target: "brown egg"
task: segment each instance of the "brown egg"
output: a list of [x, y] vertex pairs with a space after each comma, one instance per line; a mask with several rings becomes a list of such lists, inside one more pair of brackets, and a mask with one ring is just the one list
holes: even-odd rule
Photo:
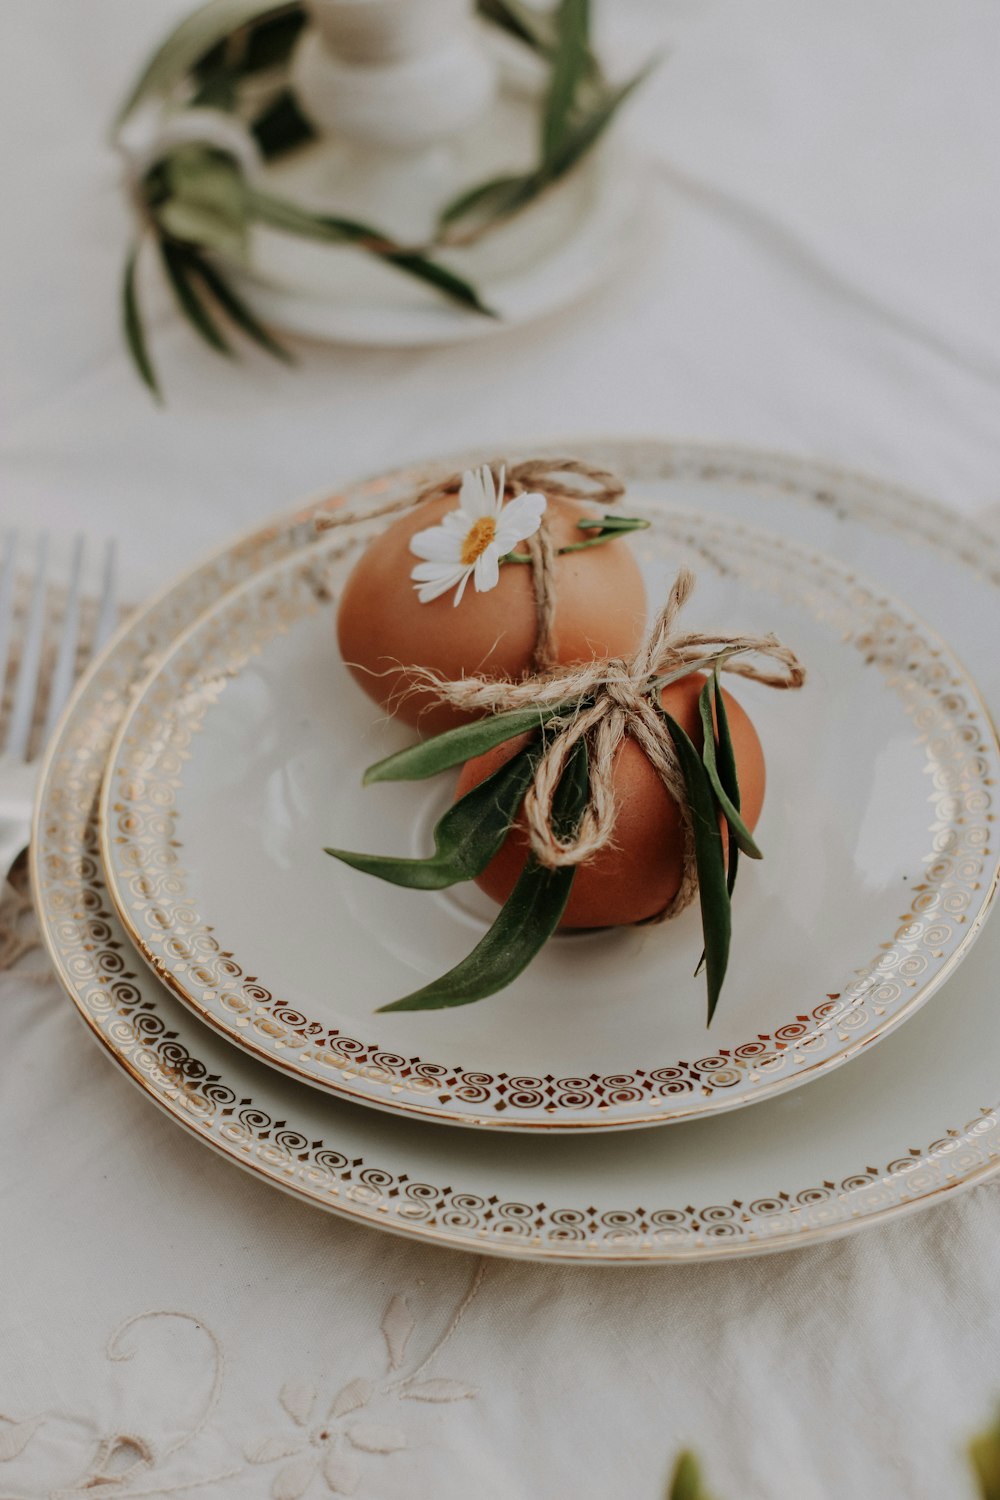
[[[532, 568], [522, 564], [502, 564], [497, 587], [477, 594], [471, 580], [457, 608], [453, 590], [427, 603], [420, 603], [409, 574], [418, 560], [409, 549], [410, 538], [418, 531], [436, 524], [458, 504], [455, 495], [430, 500], [404, 515], [371, 543], [347, 579], [336, 621], [341, 656], [362, 688], [386, 709], [427, 734], [437, 733], [471, 717], [436, 702], [427, 691], [408, 693], [407, 666], [431, 668], [447, 680], [480, 672], [517, 678], [530, 671], [537, 634]], [[559, 662], [570, 664], [598, 657], [632, 655], [644, 636], [646, 610], [644, 582], [629, 542], [624, 538], [556, 558], [555, 636]], [[585, 538], [576, 520], [599, 513], [593, 507], [552, 497], [545, 515], [556, 548]]]
[[[578, 868], [560, 928], [586, 928], [634, 924], [659, 914], [677, 894], [682, 876], [682, 841], [679, 809], [646, 756], [634, 739], [625, 738], [616, 756], [613, 775], [617, 813], [612, 843]], [[724, 698], [734, 749], [741, 795], [741, 815], [751, 831], [759, 819], [765, 792], [765, 767], [762, 749], [755, 728], [740, 704], [724, 689]], [[475, 883], [497, 903], [505, 902], [527, 858], [528, 842], [522, 811], [503, 846]], [[662, 690], [662, 706], [680, 723], [700, 751], [704, 741], [697, 699], [706, 678], [694, 673]], [[466, 763], [457, 782], [456, 799], [503, 765], [527, 740], [522, 736]]]

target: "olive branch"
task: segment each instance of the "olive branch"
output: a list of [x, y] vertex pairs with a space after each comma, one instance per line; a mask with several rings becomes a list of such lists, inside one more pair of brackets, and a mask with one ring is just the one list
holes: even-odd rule
[[[350, 246], [419, 281], [474, 316], [497, 317], [473, 284], [442, 261], [441, 252], [469, 245], [522, 211], [569, 174], [596, 145], [627, 98], [651, 69], [652, 63], [621, 85], [608, 83], [591, 45], [589, 0], [560, 0], [553, 12], [540, 11], [523, 0], [476, 0], [480, 17], [538, 56], [549, 74], [540, 102], [538, 156], [530, 171], [495, 178], [464, 191], [442, 209], [435, 233], [425, 245], [405, 245], [375, 225], [315, 212], [263, 190], [249, 179], [240, 151], [206, 126], [206, 140], [197, 140], [199, 119], [228, 122], [248, 135], [263, 162], [274, 161], [309, 143], [315, 136], [286, 81], [292, 52], [308, 20], [302, 0], [210, 0], [180, 23], [146, 64], [115, 119], [114, 139], [130, 161], [129, 185], [138, 225], [126, 257], [122, 286], [122, 317], [126, 343], [137, 372], [157, 400], [162, 395], [142, 314], [139, 280], [140, 262], [151, 250], [179, 309], [197, 335], [219, 355], [235, 356], [234, 330], [274, 357], [291, 363], [291, 355], [235, 291], [223, 268], [247, 266], [250, 231], [256, 225], [331, 245]], [[168, 132], [155, 159], [135, 168], [125, 147], [129, 124], [142, 114], [153, 114], [166, 125], [185, 120], [192, 129]]]

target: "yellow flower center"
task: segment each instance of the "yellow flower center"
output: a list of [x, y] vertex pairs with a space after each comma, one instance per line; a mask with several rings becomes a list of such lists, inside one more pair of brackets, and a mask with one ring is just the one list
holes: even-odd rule
[[463, 542], [460, 555], [462, 565], [467, 566], [474, 564], [494, 539], [496, 534], [496, 523], [494, 518], [487, 516], [479, 519], [472, 525]]

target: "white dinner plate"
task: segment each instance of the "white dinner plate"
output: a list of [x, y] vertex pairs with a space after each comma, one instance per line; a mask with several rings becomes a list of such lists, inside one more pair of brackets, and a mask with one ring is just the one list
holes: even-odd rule
[[[225, 549], [156, 598], [118, 636], [78, 688], [49, 751], [41, 783], [32, 846], [33, 882], [44, 939], [67, 994], [93, 1034], [142, 1092], [191, 1133], [268, 1183], [346, 1216], [445, 1245], [523, 1257], [596, 1263], [693, 1261], [809, 1244], [934, 1202], [987, 1176], [1000, 1165], [1000, 1008], [996, 1003], [1000, 924], [993, 922], [937, 999], [885, 1043], [812, 1085], [744, 1111], [692, 1122], [680, 1130], [521, 1138], [461, 1131], [358, 1107], [308, 1089], [234, 1048], [189, 1013], [135, 954], [108, 898], [97, 838], [97, 800], [107, 755], [131, 693], [195, 612], [308, 539], [311, 506]], [[905, 492], [816, 464], [741, 450], [632, 441], [582, 442], [557, 446], [627, 476], [633, 495], [741, 520], [861, 565], [949, 636], [995, 710], [1000, 704], [1000, 663], [992, 646], [1000, 613], [1000, 547], [971, 523]], [[467, 454], [355, 486], [326, 503], [385, 499], [475, 460]], [[65, 1130], [73, 1135], [72, 1101], [65, 1101]]]
[[787, 694], [738, 678], [729, 687], [749, 710], [764, 743], [770, 786], [757, 835], [766, 859], [741, 864], [729, 974], [711, 1030], [706, 1029], [704, 978], [695, 973], [703, 943], [697, 903], [671, 923], [557, 936], [508, 990], [462, 1009], [380, 1014], [376, 1010], [452, 967], [482, 936], [498, 909], [471, 884], [434, 894], [397, 888], [331, 860], [323, 845], [410, 855], [428, 852], [432, 825], [452, 800], [455, 776], [360, 790], [364, 767], [414, 739], [363, 695], [338, 657], [334, 627], [336, 603], [365, 538], [335, 531], [253, 577], [186, 630], [139, 691], [111, 750], [101, 817], [102, 851], [111, 895], [136, 946], [177, 995], [233, 1042], [305, 1082], [374, 1106], [480, 1128], [564, 1131], [624, 1128], [682, 1120], [754, 1103], [821, 1076], [908, 1019], [954, 969], [980, 930], [997, 885], [998, 847], [990, 835], [1000, 768], [995, 733], [974, 685], [940, 639], [911, 612], [842, 564], [746, 526], [647, 502], [639, 551], [652, 610], [658, 614], [679, 564], [698, 569], [699, 585], [685, 612], [684, 628], [763, 635], [774, 630], [809, 666], [805, 689]]

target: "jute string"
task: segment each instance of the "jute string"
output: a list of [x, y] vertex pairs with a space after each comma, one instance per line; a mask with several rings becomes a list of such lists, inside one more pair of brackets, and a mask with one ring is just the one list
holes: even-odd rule
[[[559, 668], [517, 682], [477, 676], [444, 682], [429, 672], [414, 672], [415, 678], [445, 702], [465, 711], [490, 714], [531, 707], [550, 708], [565, 704], [565, 711], [545, 724], [545, 747], [523, 804], [530, 844], [539, 863], [548, 868], [581, 864], [612, 843], [616, 811], [613, 778], [615, 757], [626, 736], [632, 737], [646, 754], [681, 813], [684, 832], [683, 875], [678, 893], [656, 920], [668, 919], [684, 909], [698, 891], [693, 829], [684, 779], [667, 723], [654, 703], [665, 680], [714, 667], [777, 689], [798, 689], [805, 681], [805, 670], [794, 653], [774, 636], [727, 635], [677, 631], [678, 618], [695, 585], [695, 575], [685, 567], [679, 573], [647, 640], [632, 659], [614, 658]], [[587, 742], [589, 766], [588, 802], [575, 833], [562, 839], [553, 830], [553, 800], [571, 753], [581, 739]]]
[[[561, 498], [606, 507], [616, 504], [624, 493], [624, 484], [611, 473], [573, 458], [533, 459], [512, 466], [506, 471], [505, 496], [510, 499], [531, 490], [540, 490], [549, 498]], [[557, 603], [557, 555], [544, 514], [540, 529], [524, 543], [530, 556], [536, 609], [536, 641], [531, 664], [536, 672], [547, 672], [557, 660], [558, 652], [555, 631]], [[318, 516], [315, 525], [320, 532], [403, 513], [428, 501], [459, 493], [463, 476], [459, 472], [412, 494], [371, 509], [335, 512]], [[488, 466], [499, 483], [502, 460], [492, 460]], [[586, 482], [582, 486], [567, 479], [571, 475]]]

